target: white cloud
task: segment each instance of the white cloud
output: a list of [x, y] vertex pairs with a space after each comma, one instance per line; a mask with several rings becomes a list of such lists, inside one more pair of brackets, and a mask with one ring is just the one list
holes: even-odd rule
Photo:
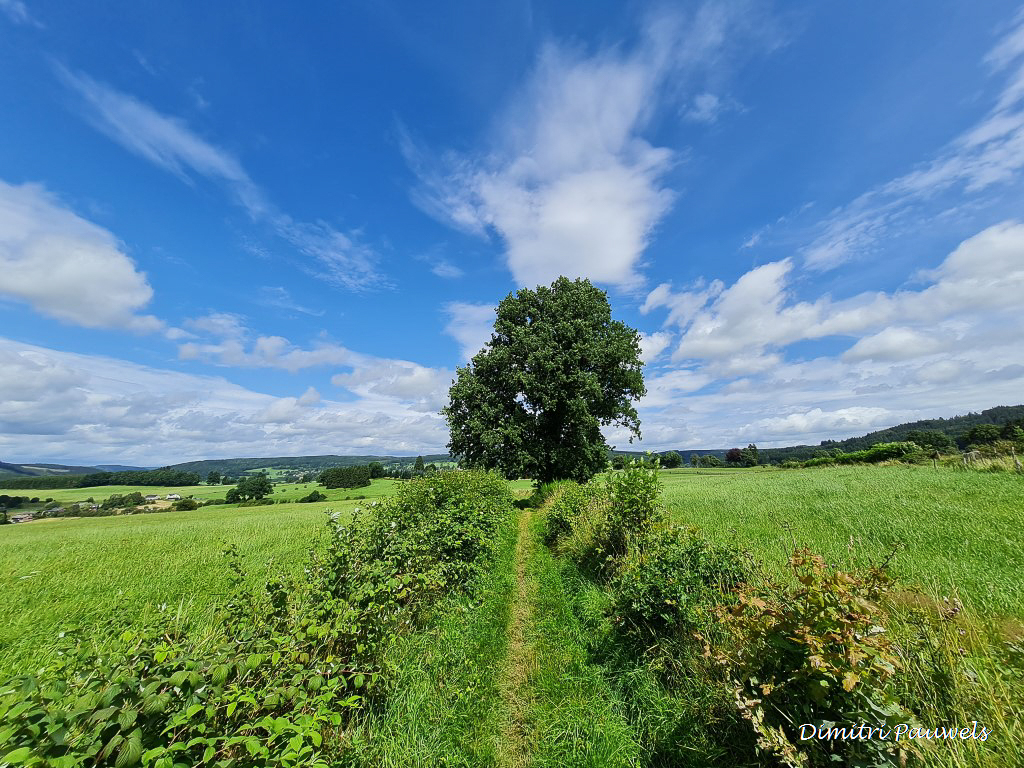
[[275, 397], [243, 388], [220, 377], [191, 375], [100, 357], [67, 353], [0, 339], [0, 454], [9, 460], [84, 461], [154, 465], [204, 458], [255, 455], [306, 455], [332, 453], [424, 453], [444, 450], [448, 435], [440, 415], [419, 410], [397, 397], [360, 398], [351, 403], [319, 399], [312, 388], [300, 397]]
[[895, 354], [892, 343], [914, 334], [922, 350], [929, 343], [922, 340], [944, 333], [947, 338], [931, 352], [945, 347], [950, 339], [961, 339], [947, 324], [958, 319], [969, 328], [979, 329], [997, 322], [1005, 315], [1011, 323], [1023, 320], [1020, 296], [1024, 294], [1024, 225], [1011, 221], [992, 226], [964, 241], [935, 270], [921, 275], [931, 283], [919, 290], [902, 290], [891, 293], [867, 292], [838, 302], [826, 296], [812, 301], [794, 301], [791, 294], [794, 263], [788, 259], [759, 266], [740, 277], [731, 287], [706, 294], [707, 306], [694, 310], [694, 292], [674, 294], [669, 286], [658, 286], [643, 305], [648, 311], [660, 307], [671, 308], [666, 324], [674, 324], [684, 331], [673, 360], [703, 360], [731, 366], [733, 374], [742, 373], [744, 359], [749, 359], [748, 370], [762, 370], [771, 359], [764, 352], [803, 340], [874, 333], [879, 336], [864, 339], [848, 353], [854, 358]]
[[0, 294], [26, 302], [39, 312], [62, 321], [90, 328], [111, 328], [147, 332], [159, 330], [163, 325], [156, 317], [138, 314], [150, 301], [153, 291], [146, 278], [110, 232], [80, 217], [64, 206], [40, 185], [30, 184], [12, 186], [0, 181]]
[[304, 406], [312, 406], [318, 404], [322, 399], [320, 394], [314, 387], [310, 386], [297, 400], [298, 404]]
[[737, 108], [736, 103], [729, 99], [724, 99], [712, 93], [704, 92], [694, 97], [690, 106], [684, 111], [683, 116], [687, 120], [698, 123], [713, 124], [726, 112]]
[[458, 342], [463, 361], [468, 361], [490, 340], [496, 318], [496, 310], [494, 304], [477, 304], [462, 302], [451, 302], [444, 306], [444, 312], [450, 317], [444, 331]]
[[456, 279], [464, 276], [464, 271], [458, 267], [445, 260], [440, 260], [434, 264], [431, 269], [432, 273], [439, 277], [447, 279]]
[[641, 358], [645, 364], [649, 364], [657, 360], [672, 341], [672, 334], [668, 332], [655, 332], [653, 333], [641, 333], [640, 346], [641, 354]]
[[[903, 175], [865, 193], [849, 204], [835, 211], [820, 224], [818, 235], [803, 252], [805, 264], [813, 269], [831, 269], [906, 231], [922, 231], [935, 216], [947, 216], [963, 203], [937, 207], [939, 214], [925, 206], [956, 190], [966, 198], [980, 198], [993, 188], [1019, 181], [1024, 164], [1024, 42], [1024, 13], [1019, 13], [1012, 28], [985, 58], [996, 72], [1010, 71], [995, 105], [982, 120], [947, 145], [934, 159]], [[993, 199], [999, 200], [1000, 190], [992, 191]]]
[[[648, 379], [649, 396], [639, 403], [645, 438], [641, 446], [653, 449], [728, 447], [754, 441], [766, 447], [849, 437], [902, 422], [975, 411], [1001, 404], [1018, 404], [1024, 387], [1024, 302], [1024, 223], [1003, 222], [966, 239], [934, 269], [919, 274], [919, 289], [864, 293], [839, 301], [825, 295], [811, 300], [797, 300], [794, 287], [801, 282], [791, 259], [760, 266], [740, 277], [733, 285], [709, 293], [695, 310], [692, 289], [679, 300], [669, 285], [657, 287], [648, 298], [646, 310], [669, 309], [666, 324], [683, 332], [674, 358], [681, 367]], [[783, 354], [792, 343], [830, 337], [849, 345], [843, 355], [788, 362]]]
[[353, 372], [335, 375], [332, 379], [332, 384], [345, 388], [369, 401], [381, 398], [397, 400], [418, 411], [427, 412], [437, 412], [448, 402], [448, 391], [454, 377], [454, 371], [431, 368], [405, 361], [365, 357], [356, 362]]
[[956, 339], [941, 339], [932, 334], [909, 328], [894, 326], [885, 329], [876, 334], [862, 338], [842, 356], [848, 360], [858, 360], [865, 359], [899, 361], [929, 355], [948, 348], [954, 343]]
[[659, 100], [672, 94], [701, 72], [722, 67], [725, 55], [751, 36], [751, 9], [741, 5], [706, 4], [687, 20], [669, 13], [651, 19], [637, 47], [613, 46], [589, 54], [553, 45], [546, 46], [525, 89], [504, 113], [491, 152], [473, 156], [449, 155], [439, 170], [406, 138], [404, 152], [424, 183], [415, 198], [425, 209], [460, 229], [477, 234], [493, 232], [504, 242], [506, 261], [516, 283], [526, 287], [549, 283], [558, 276], [585, 277], [601, 283], [627, 287], [641, 283], [641, 259], [656, 226], [671, 206], [673, 196], [662, 180], [677, 158], [671, 150], [651, 144], [643, 135], [656, 113]]
[[309, 268], [317, 270], [335, 285], [350, 290], [359, 290], [382, 285], [383, 281], [375, 267], [376, 256], [371, 249], [323, 221], [307, 222], [297, 221], [274, 205], [232, 154], [202, 138], [182, 120], [161, 113], [142, 101], [82, 74], [58, 67], [57, 71], [61, 78], [84, 99], [87, 119], [99, 130], [130, 151], [191, 184], [195, 175], [220, 183], [254, 221], [269, 224], [277, 235], [311, 260]]

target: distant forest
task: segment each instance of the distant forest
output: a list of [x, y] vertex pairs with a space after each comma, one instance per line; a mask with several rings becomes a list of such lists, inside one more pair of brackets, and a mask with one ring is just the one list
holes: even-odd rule
[[999, 406], [976, 413], [970, 413], [946, 419], [942, 418], [916, 421], [869, 433], [863, 436], [839, 441], [825, 440], [817, 446], [795, 446], [782, 448], [760, 449], [762, 460], [771, 463], [780, 463], [787, 460], [806, 460], [836, 449], [846, 452], [863, 451], [878, 443], [902, 442], [912, 439], [910, 433], [917, 431], [942, 433], [951, 438], [961, 450], [968, 446], [967, 433], [975, 426], [990, 424], [1002, 427], [1008, 424], [1024, 424], [1024, 405]]

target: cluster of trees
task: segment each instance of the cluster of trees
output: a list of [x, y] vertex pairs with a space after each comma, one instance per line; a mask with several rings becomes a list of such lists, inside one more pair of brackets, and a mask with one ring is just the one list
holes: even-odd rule
[[353, 488], [369, 486], [371, 482], [371, 468], [367, 465], [362, 466], [344, 467], [337, 467], [325, 470], [319, 475], [318, 482], [326, 488]]
[[180, 487], [200, 484], [201, 478], [197, 473], [167, 468], [152, 470], [135, 470], [112, 472], [104, 471], [80, 475], [43, 476], [0, 479], [0, 486], [12, 489], [39, 489], [82, 488], [111, 485], [160, 486]]
[[725, 455], [725, 462], [729, 465], [743, 467], [753, 467], [760, 463], [758, 447], [751, 443], [745, 449], [733, 448], [728, 450]]
[[259, 473], [240, 480], [236, 486], [228, 490], [225, 497], [227, 503], [236, 503], [263, 499], [274, 492], [273, 486], [265, 473]]
[[29, 503], [36, 503], [40, 501], [38, 497], [32, 498], [25, 496], [13, 496], [5, 494], [0, 494], [0, 510], [11, 510], [19, 508], [24, 504]]

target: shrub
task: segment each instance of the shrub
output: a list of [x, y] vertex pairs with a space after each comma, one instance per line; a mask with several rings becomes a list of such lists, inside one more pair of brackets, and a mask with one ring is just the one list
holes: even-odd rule
[[545, 522], [545, 542], [550, 545], [572, 533], [573, 529], [573, 523], [581, 517], [592, 497], [587, 486], [582, 486], [573, 481], [566, 481], [558, 486], [557, 490], [549, 489], [545, 495], [546, 485], [542, 486], [529, 501], [533, 502], [534, 497], [541, 493], [542, 497], [557, 492], [557, 497], [548, 510]]
[[646, 536], [663, 516], [659, 501], [661, 485], [658, 475], [658, 461], [646, 462], [632, 460], [627, 462], [624, 469], [608, 476], [607, 489], [609, 502], [607, 515], [599, 527], [595, 544], [599, 554], [604, 556], [608, 567], [626, 554], [632, 543]]
[[172, 506], [174, 509], [180, 511], [188, 511], [198, 509], [200, 505], [195, 499], [187, 498], [176, 501]]
[[716, 621], [715, 608], [730, 601], [730, 592], [750, 577], [751, 567], [738, 549], [713, 544], [693, 530], [673, 527], [651, 533], [623, 562], [611, 582], [613, 623], [628, 635], [635, 637], [646, 647], [663, 639], [681, 640], [686, 645], [693, 645], [695, 632], [707, 632]]
[[271, 505], [275, 504], [274, 499], [264, 498], [252, 499], [238, 503], [238, 507], [249, 507]]
[[315, 489], [313, 491], [305, 496], [298, 499], [298, 503], [311, 503], [325, 500], [329, 497]]
[[804, 724], [823, 726], [861, 724], [893, 726], [914, 723], [912, 715], [887, 691], [887, 683], [895, 671], [897, 662], [882, 624], [885, 618], [877, 603], [890, 582], [884, 568], [873, 568], [864, 573], [846, 573], [827, 566], [823, 558], [806, 550], [796, 550], [789, 562], [800, 587], [752, 589], [739, 593], [737, 605], [722, 614], [736, 636], [721, 658], [732, 680], [737, 709], [755, 730], [759, 748], [791, 766], [858, 765], [889, 765], [893, 757], [894, 743], [877, 739], [855, 740], [800, 740], [799, 727]]

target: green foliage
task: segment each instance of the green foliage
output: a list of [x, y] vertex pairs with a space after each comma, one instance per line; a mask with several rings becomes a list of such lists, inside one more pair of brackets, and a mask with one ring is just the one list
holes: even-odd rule
[[407, 486], [369, 515], [347, 525], [330, 516], [326, 550], [315, 555], [301, 582], [272, 581], [261, 592], [248, 588], [234, 551], [229, 551], [229, 562], [236, 575], [231, 599], [221, 613], [217, 632], [200, 640], [187, 637], [168, 621], [140, 634], [127, 632], [102, 647], [82, 642], [60, 664], [35, 677], [18, 678], [0, 686], [0, 762], [65, 766], [323, 766], [344, 747], [341, 735], [365, 697], [378, 695], [383, 653], [394, 637], [415, 627], [424, 609], [441, 597], [463, 589], [488, 558], [497, 531], [511, 510], [508, 486], [497, 476], [472, 473], [440, 473]]
[[369, 470], [371, 479], [377, 479], [385, 476], [385, 470], [383, 464], [378, 461], [373, 461], [366, 466]]
[[656, 459], [652, 462], [629, 460], [622, 471], [609, 474], [606, 483], [608, 501], [606, 517], [598, 526], [595, 542], [595, 552], [606, 559], [606, 568], [613, 570], [629, 549], [649, 534], [655, 525], [663, 519], [663, 512], [659, 498], [662, 488], [658, 473], [658, 463]]
[[308, 494], [298, 499], [298, 503], [312, 503], [326, 500], [329, 497], [315, 489]]
[[751, 566], [738, 549], [712, 544], [695, 530], [675, 526], [652, 532], [624, 561], [609, 584], [613, 597], [612, 614], [614, 623], [625, 633], [637, 639], [643, 648], [650, 649], [666, 642], [672, 647], [686, 649], [699, 644], [700, 633], [708, 633], [715, 622], [715, 609], [728, 601], [728, 594], [751, 576]]
[[911, 442], [893, 442], [873, 445], [868, 449], [851, 453], [837, 453], [833, 455], [820, 457], [803, 462], [803, 467], [810, 467], [837, 464], [876, 463], [884, 461], [901, 459], [909, 456], [919, 451], [919, 446]]
[[179, 511], [186, 511], [198, 509], [200, 504], [197, 500], [188, 498], [176, 500], [172, 506], [173, 509]]
[[420, 472], [424, 471], [424, 461], [422, 456], [418, 456], [414, 464], [414, 471], [420, 471]]
[[467, 466], [498, 469], [510, 477], [530, 477], [542, 482], [560, 479], [586, 480], [606, 467], [607, 451], [600, 425], [617, 424], [639, 436], [639, 417], [631, 402], [645, 394], [637, 332], [612, 318], [606, 294], [585, 280], [570, 281], [562, 276], [551, 285], [512, 293], [499, 304], [492, 338], [467, 366], [459, 369], [450, 391], [450, 403], [443, 410], [450, 429], [450, 451]]
[[579, 520], [594, 497], [594, 487], [590, 485], [582, 486], [573, 481], [565, 481], [557, 486], [554, 491], [558, 495], [548, 509], [544, 522], [544, 539], [547, 544], [552, 544], [572, 533], [575, 521]]
[[215, 470], [212, 470], [208, 473], [206, 481], [208, 485], [217, 485], [221, 484], [222, 477], [221, 473]]
[[927, 451], [951, 452], [957, 450], [956, 443], [951, 437], [944, 433], [937, 430], [910, 430], [906, 436], [906, 441], [914, 443]]
[[325, 470], [318, 476], [318, 482], [326, 488], [353, 488], [369, 486], [371, 482], [371, 471], [369, 466], [354, 466], [352, 467], [338, 467]]
[[982, 445], [992, 443], [1001, 438], [1001, 431], [1000, 427], [994, 424], [981, 424], [971, 428], [966, 434], [965, 438], [968, 444], [975, 445]]
[[682, 466], [683, 460], [679, 453], [675, 451], [670, 451], [660, 455], [660, 467], [667, 469], [674, 469]]
[[851, 573], [828, 567], [823, 558], [804, 549], [795, 551], [789, 562], [800, 587], [754, 587], [740, 593], [737, 604], [724, 615], [736, 638], [721, 657], [733, 682], [737, 708], [755, 730], [759, 748], [790, 766], [826, 766], [839, 761], [846, 765], [873, 766], [895, 764], [895, 743], [882, 740], [800, 740], [799, 727], [803, 724], [822, 726], [864, 723], [893, 727], [914, 722], [913, 716], [886, 688], [896, 669], [897, 659], [884, 629], [885, 615], [878, 603], [890, 584], [885, 568], [873, 568], [863, 573]]

